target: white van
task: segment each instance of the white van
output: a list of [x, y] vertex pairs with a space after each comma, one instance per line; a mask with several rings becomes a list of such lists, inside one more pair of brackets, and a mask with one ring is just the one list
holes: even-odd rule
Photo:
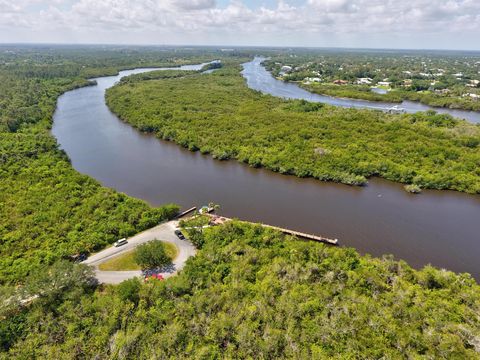
[[122, 239], [116, 241], [114, 244], [115, 247], [119, 247], [128, 243], [128, 242], [126, 238], [122, 238]]

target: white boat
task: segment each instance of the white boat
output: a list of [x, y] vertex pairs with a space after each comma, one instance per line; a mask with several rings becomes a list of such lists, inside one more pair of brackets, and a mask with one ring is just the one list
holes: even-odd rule
[[388, 109], [387, 110], [388, 113], [397, 114], [404, 113], [406, 112], [405, 109], [400, 107], [399, 105], [395, 105]]

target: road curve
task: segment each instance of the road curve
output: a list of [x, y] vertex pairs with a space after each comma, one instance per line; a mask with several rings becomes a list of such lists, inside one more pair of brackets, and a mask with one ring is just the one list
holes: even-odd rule
[[95, 267], [96, 278], [100, 283], [113, 284], [117, 284], [123, 281], [134, 277], [138, 277], [142, 275], [142, 271], [100, 271], [98, 268], [99, 265], [108, 260], [132, 250], [138, 246], [149, 241], [156, 239], [171, 243], [177, 246], [178, 250], [178, 255], [174, 261], [172, 268], [168, 271], [161, 273], [163, 277], [168, 277], [173, 275], [183, 268], [188, 258], [195, 255], [196, 251], [195, 247], [188, 240], [181, 240], [175, 235], [174, 231], [178, 225], [178, 221], [171, 221], [159, 225], [136, 235], [128, 239], [128, 243], [118, 248], [113, 246], [93, 255], [81, 263]]

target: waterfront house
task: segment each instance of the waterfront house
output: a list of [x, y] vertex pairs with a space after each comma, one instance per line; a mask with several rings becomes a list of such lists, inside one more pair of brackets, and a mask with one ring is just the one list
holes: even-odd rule
[[480, 81], [478, 80], [470, 80], [470, 83], [465, 86], [472, 87], [478, 87], [480, 83]]
[[377, 83], [377, 85], [382, 86], [384, 86], [389, 87], [391, 84], [391, 82], [385, 81], [381, 81]]
[[304, 79], [304, 83], [307, 84], [309, 84], [314, 82], [318, 83], [321, 82], [321, 78], [317, 77], [308, 77]]
[[368, 85], [372, 84], [372, 81], [374, 81], [370, 78], [360, 78], [358, 79], [357, 79], [356, 83], [362, 85]]
[[472, 93], [466, 93], [468, 94], [464, 94], [463, 97], [469, 97], [475, 100], [480, 100], [480, 95]]

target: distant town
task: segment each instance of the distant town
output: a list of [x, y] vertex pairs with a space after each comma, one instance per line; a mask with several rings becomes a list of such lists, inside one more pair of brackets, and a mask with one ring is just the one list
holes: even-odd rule
[[476, 55], [453, 53], [448, 56], [423, 53], [399, 56], [386, 53], [370, 53], [345, 52], [316, 54], [314, 50], [298, 54], [283, 54], [274, 56], [265, 62], [268, 69], [279, 79], [290, 82], [297, 82], [303, 87], [310, 91], [322, 94], [363, 99], [367, 100], [400, 102], [405, 100], [419, 101], [428, 105], [469, 110], [480, 110], [480, 56]]

